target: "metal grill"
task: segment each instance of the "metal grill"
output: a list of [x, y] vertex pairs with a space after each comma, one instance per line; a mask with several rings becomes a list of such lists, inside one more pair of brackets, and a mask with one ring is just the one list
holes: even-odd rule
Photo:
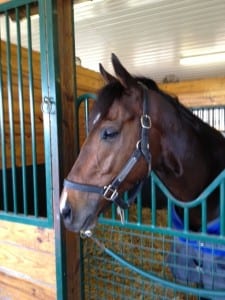
[[[189, 231], [187, 218], [184, 222], [184, 229], [178, 230], [173, 228], [172, 219], [172, 207], [175, 203], [184, 209], [184, 215], [188, 217], [189, 209], [199, 203], [205, 211], [206, 199], [215, 189], [220, 188], [221, 203], [224, 202], [225, 171], [205, 190], [203, 197], [196, 199], [188, 204], [184, 204], [173, 198], [154, 173], [150, 176], [152, 193], [149, 207], [143, 207], [141, 194], [137, 200], [137, 204], [125, 212], [125, 222], [123, 226], [116, 214], [114, 205], [109, 213], [101, 216], [99, 220], [102, 225], [98, 226], [95, 236], [110, 250], [106, 254], [99, 246], [89, 240], [84, 242], [83, 249], [83, 269], [84, 299], [197, 299], [201, 296], [210, 297], [206, 299], [225, 299], [225, 248], [224, 205], [221, 206], [220, 236], [214, 235], [209, 236], [206, 232], [206, 216], [202, 213], [202, 230], [199, 234]], [[167, 201], [167, 209], [155, 210], [156, 198], [155, 189], [157, 185], [164, 194]]]
[[[147, 199], [140, 192], [135, 203], [125, 214], [125, 221], [122, 225], [114, 204], [110, 211], [100, 216], [98, 226], [94, 235], [105, 248], [104, 250], [92, 240], [85, 240], [82, 244], [82, 260], [83, 264], [82, 273], [82, 299], [174, 299], [179, 300], [188, 299], [192, 300], [199, 299], [225, 299], [225, 198], [225, 171], [223, 171], [198, 198], [188, 203], [182, 203], [173, 197], [155, 174], [151, 173], [148, 186], [149, 192]], [[220, 235], [207, 234], [206, 212], [207, 208], [207, 199], [213, 191], [217, 191], [220, 196], [220, 223], [216, 221]], [[220, 117], [224, 112], [224, 107], [218, 108], [202, 108], [197, 111], [199, 117], [204, 116], [204, 120], [215, 126], [220, 125], [219, 129], [223, 130], [224, 120]], [[190, 209], [199, 204], [202, 212], [202, 224], [201, 233], [190, 232], [188, 220]], [[182, 228], [174, 228], [174, 206], [178, 206], [183, 210], [184, 220]], [[164, 209], [157, 210], [157, 202], [160, 200]], [[82, 99], [94, 99], [86, 94]], [[88, 113], [87, 108], [83, 113]], [[124, 195], [126, 201], [127, 194]]]
[[[103, 225], [98, 228], [96, 236], [118, 255], [120, 259], [128, 261], [129, 266], [126, 265], [117, 258], [113, 258], [106, 253], [100, 251], [98, 246], [90, 241], [84, 241], [84, 247], [83, 260], [84, 266], [83, 285], [84, 283], [83, 299], [178, 299], [199, 299], [202, 295], [207, 299], [224, 299], [224, 291], [222, 298], [215, 292], [205, 290], [200, 286], [195, 285], [188, 281], [181, 283], [172, 276], [171, 269], [167, 262], [167, 258], [170, 253], [170, 248], [173, 240], [166, 234], [159, 234], [134, 230], [120, 229], [116, 226], [112, 228]], [[224, 273], [217, 277], [215, 270], [213, 276], [211, 275], [212, 271], [208, 271], [208, 274], [212, 280], [224, 280]], [[190, 267], [184, 264], [179, 270], [183, 272], [191, 271]], [[111, 238], [111, 241], [102, 239], [104, 235]], [[201, 277], [200, 270], [197, 275]], [[196, 266], [199, 270], [200, 266]]]
[[[41, 109], [42, 98], [41, 77], [41, 60], [39, 52], [35, 52], [32, 45], [34, 36], [40, 37], [38, 32], [34, 31], [34, 24], [39, 23], [38, 6], [38, 1], [9, 1], [11, 2], [0, 6], [0, 32], [1, 36], [0, 53], [0, 200], [0, 219], [10, 220], [19, 222], [35, 224], [42, 226], [52, 226], [52, 218], [51, 205], [47, 204], [47, 199], [46, 178], [50, 176], [50, 167], [46, 165], [45, 159], [46, 147], [44, 141], [45, 134], [44, 130], [43, 113]], [[26, 32], [26, 39], [22, 39], [21, 31]], [[34, 17], [31, 16], [34, 9], [38, 14]], [[11, 43], [12, 40], [16, 40], [16, 44]]]
[[225, 106], [209, 106], [207, 107], [196, 107], [191, 109], [193, 113], [205, 122], [209, 124], [211, 126], [215, 128], [223, 133], [225, 133]]

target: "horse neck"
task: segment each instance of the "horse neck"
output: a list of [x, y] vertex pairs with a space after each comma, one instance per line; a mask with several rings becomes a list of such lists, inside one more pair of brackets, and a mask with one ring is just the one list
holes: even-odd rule
[[152, 167], [173, 195], [182, 201], [189, 201], [197, 197], [207, 184], [209, 180], [209, 160], [203, 148], [200, 144], [197, 136], [187, 124], [183, 123], [181, 119], [176, 116], [176, 112], [172, 106], [159, 97], [156, 99], [152, 98], [151, 107], [153, 125], [150, 134], [150, 150], [152, 153]]

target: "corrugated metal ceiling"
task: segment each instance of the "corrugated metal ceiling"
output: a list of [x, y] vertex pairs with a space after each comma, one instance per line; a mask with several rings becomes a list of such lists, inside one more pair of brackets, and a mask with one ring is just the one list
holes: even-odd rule
[[[94, 0], [74, 5], [75, 25], [75, 40], [76, 54], [81, 60], [83, 67], [98, 71], [98, 65], [100, 61], [109, 71], [112, 71], [110, 60], [110, 56], [113, 51], [133, 74], [151, 77], [159, 82], [171, 75], [181, 81], [191, 79], [225, 76], [225, 61], [213, 64], [193, 66], [181, 66], [179, 62], [180, 58], [185, 56], [219, 52], [225, 52], [225, 0], [111, 0]], [[39, 22], [38, 17], [32, 16], [32, 43], [35, 50], [39, 50]], [[26, 47], [26, 22], [21, 21], [22, 43]], [[16, 24], [12, 21], [10, 25], [11, 31], [11, 42], [16, 41]], [[1, 33], [1, 38], [4, 39], [5, 25], [4, 17], [0, 21]]]
[[179, 62], [180, 57], [225, 51], [225, 0], [182, 0], [178, 1], [170, 0], [128, 0], [124, 1], [118, 0], [96, 0], [83, 3], [75, 6], [75, 20], [76, 54], [81, 60], [83, 66], [94, 70], [98, 70], [98, 63], [101, 62], [111, 72], [110, 55], [112, 52], [116, 53], [124, 64], [132, 73], [151, 77], [158, 81], [162, 81], [167, 76], [173, 74], [178, 80], [183, 80], [210, 77], [225, 76], [225, 62], [213, 64], [194, 66], [181, 66]]

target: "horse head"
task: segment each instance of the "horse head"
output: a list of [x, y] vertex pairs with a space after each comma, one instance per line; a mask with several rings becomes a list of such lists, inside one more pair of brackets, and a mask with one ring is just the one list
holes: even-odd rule
[[[224, 138], [218, 133], [200, 120], [174, 98], [160, 90], [154, 81], [150, 79], [132, 76], [123, 66], [113, 53], [112, 62], [116, 77], [112, 76], [100, 64], [100, 71], [106, 83], [99, 93], [90, 116], [90, 131], [72, 168], [65, 180], [60, 202], [60, 211], [66, 227], [75, 232], [91, 230], [95, 225], [99, 214], [103, 211], [113, 202], [122, 209], [128, 206], [119, 198], [123, 192], [139, 186], [140, 182], [148, 175], [151, 168], [155, 170], [160, 178], [175, 197], [184, 202], [190, 201], [196, 197], [225, 166], [224, 152], [225, 148]], [[193, 208], [194, 213], [190, 215], [190, 225], [197, 230], [201, 221], [201, 210]], [[216, 207], [218, 203], [212, 199], [209, 204], [209, 220], [213, 218], [218, 211]]]
[[[149, 129], [151, 122], [150, 118], [147, 114], [143, 116], [143, 96], [147, 97], [144, 104], [148, 111], [148, 92], [146, 87], [141, 84], [132, 76], [127, 71], [122, 65], [116, 56], [112, 54], [112, 62], [117, 78], [111, 75], [100, 65], [100, 71], [107, 84], [99, 93], [98, 97], [91, 113], [90, 120], [90, 132], [83, 146], [75, 163], [67, 177], [61, 197], [61, 202], [60, 206], [65, 225], [69, 229], [75, 231], [90, 229], [95, 225], [98, 215], [113, 201], [113, 197], [118, 195], [131, 188], [138, 182], [148, 175], [149, 169], [151, 165], [149, 155], [148, 145], [149, 135]], [[142, 125], [146, 127], [145, 138], [145, 154], [142, 153]], [[75, 188], [73, 183], [76, 183]]]

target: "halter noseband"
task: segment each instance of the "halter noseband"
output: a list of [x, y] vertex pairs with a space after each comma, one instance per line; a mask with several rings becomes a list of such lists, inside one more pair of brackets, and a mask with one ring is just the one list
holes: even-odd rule
[[141, 139], [137, 142], [136, 147], [130, 158], [120, 172], [109, 185], [103, 187], [75, 182], [67, 179], [64, 180], [64, 187], [71, 189], [78, 190], [82, 192], [96, 193], [101, 195], [105, 199], [109, 201], [113, 202], [122, 209], [126, 209], [132, 204], [141, 188], [143, 184], [143, 181], [137, 183], [133, 189], [131, 190], [131, 194], [129, 198], [125, 203], [119, 195], [118, 190], [120, 185], [124, 180], [141, 157], [142, 156], [144, 157], [149, 167], [151, 163], [151, 155], [149, 151], [149, 130], [151, 127], [151, 119], [149, 115], [148, 102], [148, 90], [146, 86], [140, 82], [139, 83], [143, 89], [144, 96], [143, 99], [143, 113], [140, 119], [141, 127]]

